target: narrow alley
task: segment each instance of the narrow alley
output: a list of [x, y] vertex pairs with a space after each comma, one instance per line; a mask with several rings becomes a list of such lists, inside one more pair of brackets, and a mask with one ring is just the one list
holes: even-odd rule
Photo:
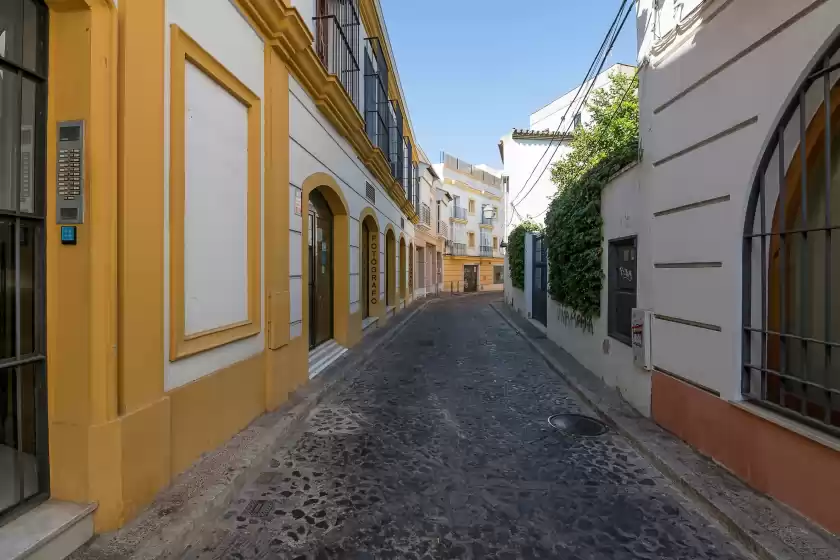
[[426, 306], [395, 339], [379, 348], [357, 371], [350, 371], [311, 414], [300, 432], [279, 440], [269, 467], [238, 494], [222, 517], [206, 527], [184, 556], [189, 559], [456, 558], [669, 559], [742, 558], [723, 533], [709, 522], [621, 437], [612, 432], [596, 437], [568, 437], [548, 426], [548, 416], [559, 413], [593, 414], [489, 304], [499, 297], [482, 295], [436, 302]]

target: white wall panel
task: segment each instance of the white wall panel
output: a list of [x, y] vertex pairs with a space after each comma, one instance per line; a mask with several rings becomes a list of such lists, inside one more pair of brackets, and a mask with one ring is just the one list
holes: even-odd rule
[[349, 266], [351, 275], [358, 274], [360, 266], [360, 248], [351, 246], [350, 249], [350, 261]]
[[302, 278], [290, 278], [289, 286], [290, 298], [290, 323], [301, 321], [303, 317], [302, 310]]
[[[262, 40], [228, 0], [166, 0], [166, 25], [176, 24], [240, 80], [260, 98], [264, 98], [264, 53]], [[257, 354], [264, 348], [264, 336], [262, 332], [257, 335], [173, 362], [164, 361], [164, 385], [166, 390], [170, 390]], [[165, 192], [164, 201], [166, 216], [169, 212], [170, 110], [169, 103], [165, 104], [164, 161], [165, 166], [164, 183]], [[164, 291], [164, 349], [167, 356], [169, 352], [169, 308], [170, 296], [168, 282]], [[165, 221], [164, 235], [164, 277], [169, 278], [169, 222]], [[168, 54], [165, 58], [165, 84], [164, 99], [170, 99], [169, 58]], [[261, 269], [265, 270], [262, 245], [260, 251]], [[265, 290], [260, 286], [261, 310], [263, 306], [262, 296]], [[166, 50], [170, 48], [168, 32], [166, 38]], [[201, 251], [202, 247], [192, 247], [193, 251]], [[259, 153], [262, 159], [262, 146]]]
[[360, 279], [359, 275], [353, 275], [349, 277], [349, 283], [350, 295], [349, 297], [351, 305], [351, 313], [353, 312], [352, 308], [359, 303]]
[[248, 111], [246, 107], [197, 67], [188, 62], [186, 66], [185, 89], [186, 100], [185, 117], [185, 202], [184, 231], [184, 274], [185, 334], [189, 335], [248, 320], [248, 206]]
[[302, 274], [302, 257], [301, 253], [302, 241], [302, 234], [296, 231], [289, 231], [289, 275], [295, 277], [300, 277]]

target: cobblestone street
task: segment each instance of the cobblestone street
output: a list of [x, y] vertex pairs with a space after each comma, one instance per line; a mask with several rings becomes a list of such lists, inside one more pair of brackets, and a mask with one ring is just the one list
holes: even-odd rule
[[592, 414], [573, 392], [489, 305], [489, 295], [434, 302], [418, 314], [394, 340], [382, 347], [359, 371], [353, 372], [314, 410], [300, 432], [278, 443], [269, 467], [239, 494], [222, 517], [206, 527], [200, 540], [192, 544], [184, 558], [297, 559], [354, 558], [500, 558], [620, 559], [627, 558], [697, 559], [743, 557], [718, 527], [709, 524], [654, 468], [615, 433], [590, 438], [565, 436], [547, 425], [549, 415], [565, 412]]

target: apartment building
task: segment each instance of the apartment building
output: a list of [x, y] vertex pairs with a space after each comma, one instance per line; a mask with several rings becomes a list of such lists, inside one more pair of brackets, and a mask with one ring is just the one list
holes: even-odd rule
[[414, 285], [413, 292], [416, 298], [439, 294], [442, 278], [443, 255], [446, 247], [449, 228], [446, 222], [442, 223], [440, 217], [441, 209], [438, 200], [442, 191], [442, 184], [433, 167], [428, 162], [425, 154], [421, 153], [421, 161], [419, 167], [420, 180], [418, 193], [419, 197], [418, 220], [415, 229], [416, 254], [415, 258]]
[[449, 225], [449, 238], [443, 257], [443, 291], [468, 292], [503, 289], [504, 264], [501, 246], [503, 238], [505, 214], [503, 204], [506, 180], [501, 173], [483, 165], [473, 165], [448, 154], [443, 154], [442, 162], [433, 166], [451, 200], [448, 217]]
[[0, 262], [4, 277], [20, 279], [2, 284], [0, 395], [0, 519], [32, 527], [22, 518], [49, 509], [66, 545], [83, 542], [93, 531], [112, 531], [130, 520], [181, 472], [265, 411], [276, 409], [298, 387], [412, 300], [411, 275], [416, 259], [416, 225], [420, 219], [418, 149], [378, 0], [123, 0], [117, 1], [7, 0], [0, 7], [0, 207]]

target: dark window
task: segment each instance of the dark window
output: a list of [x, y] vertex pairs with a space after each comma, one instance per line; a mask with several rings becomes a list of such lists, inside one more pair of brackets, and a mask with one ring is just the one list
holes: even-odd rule
[[502, 284], [504, 281], [504, 265], [494, 265], [493, 270], [493, 284]]
[[609, 269], [608, 286], [608, 335], [626, 344], [631, 345], [631, 320], [632, 310], [637, 304], [637, 280], [636, 237], [632, 237], [610, 241], [609, 246], [608, 265]]
[[582, 126], [582, 118], [581, 113], [576, 113], [573, 118], [574, 129], [576, 130]]

